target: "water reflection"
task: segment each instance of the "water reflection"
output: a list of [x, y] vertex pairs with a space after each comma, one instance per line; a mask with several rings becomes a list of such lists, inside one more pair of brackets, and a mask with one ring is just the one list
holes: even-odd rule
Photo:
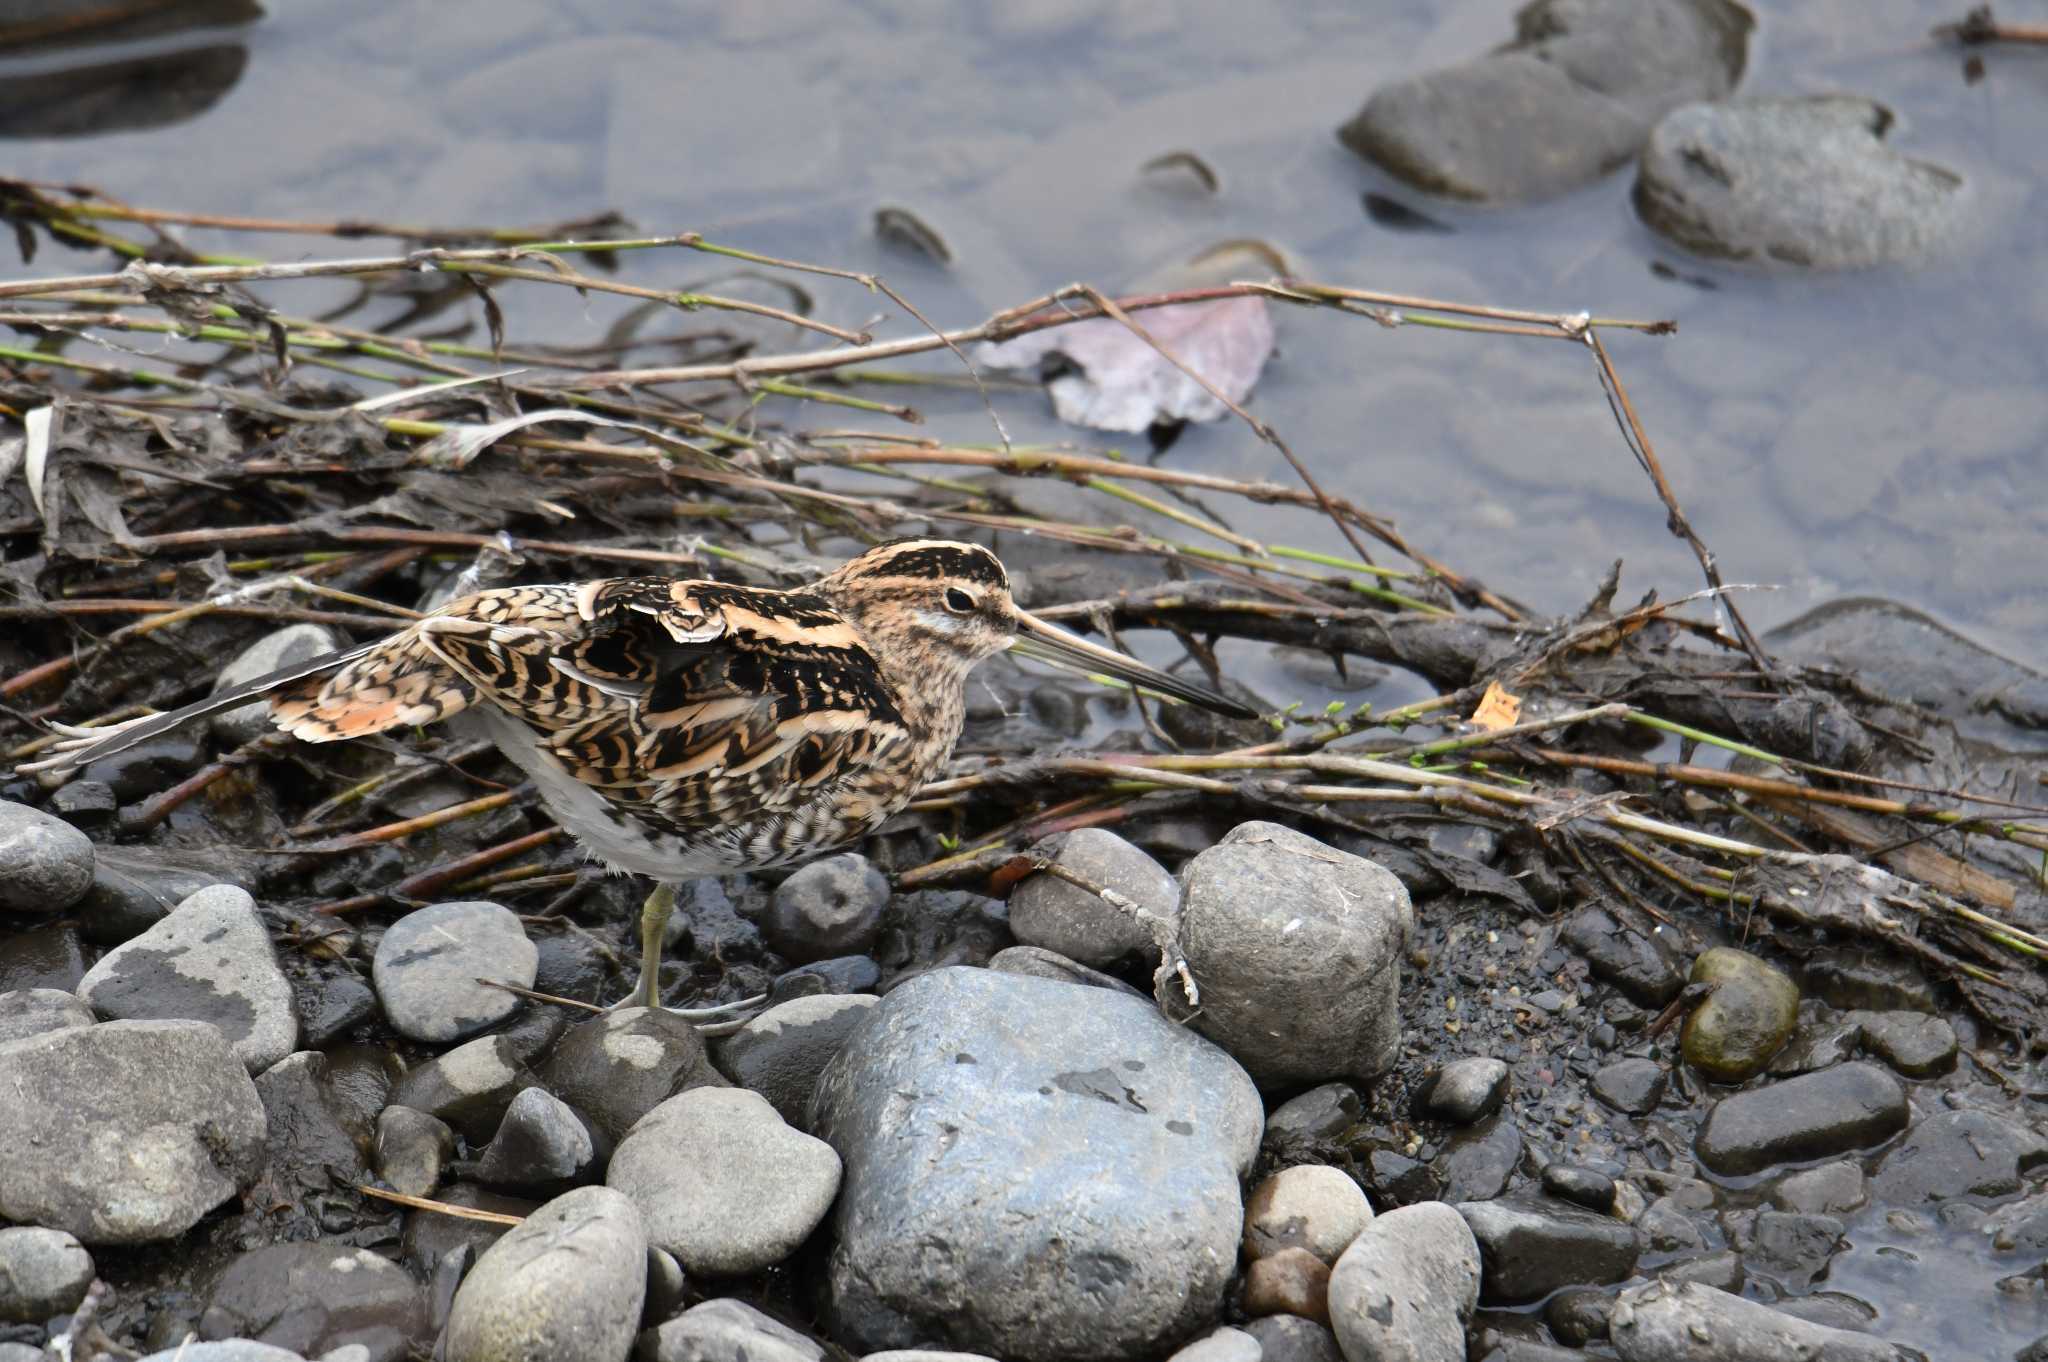
[[[219, 29], [260, 19], [263, 9], [252, 0], [197, 0], [196, 4], [146, 0], [81, 5], [75, 0], [15, 0], [0, 10], [0, 137], [16, 139], [69, 138], [174, 126], [212, 109], [243, 75], [249, 58], [242, 44], [220, 42]], [[148, 52], [111, 61], [75, 50], [118, 44], [142, 44]]]

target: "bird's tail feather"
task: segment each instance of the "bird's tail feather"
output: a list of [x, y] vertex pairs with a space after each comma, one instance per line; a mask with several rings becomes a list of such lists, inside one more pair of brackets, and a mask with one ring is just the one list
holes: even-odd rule
[[176, 710], [95, 728], [51, 724], [64, 737], [34, 762], [16, 767], [17, 773], [67, 773], [130, 748], [191, 721], [268, 697], [274, 724], [305, 741], [322, 742], [377, 733], [393, 727], [432, 723], [460, 711], [474, 698], [473, 689], [422, 643], [418, 628], [409, 628], [386, 639], [314, 658], [220, 692]]

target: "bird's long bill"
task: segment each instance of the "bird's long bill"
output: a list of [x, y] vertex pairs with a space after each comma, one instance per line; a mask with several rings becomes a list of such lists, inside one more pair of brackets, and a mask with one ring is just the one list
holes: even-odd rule
[[1089, 673], [1100, 673], [1168, 697], [1191, 703], [1232, 718], [1251, 719], [1259, 717], [1255, 711], [1210, 689], [1185, 682], [1112, 650], [1093, 643], [1050, 624], [1020, 609], [1017, 613], [1023, 629], [1011, 643], [1011, 651], [1056, 665]]

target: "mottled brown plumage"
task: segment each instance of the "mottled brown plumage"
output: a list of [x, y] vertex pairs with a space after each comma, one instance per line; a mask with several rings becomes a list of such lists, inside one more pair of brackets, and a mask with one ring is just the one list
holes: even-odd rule
[[69, 770], [204, 714], [268, 695], [274, 722], [296, 736], [319, 743], [445, 720], [477, 726], [535, 781], [548, 808], [588, 853], [615, 869], [649, 875], [661, 884], [643, 915], [643, 978], [637, 995], [654, 1006], [660, 937], [675, 883], [706, 874], [791, 864], [857, 841], [903, 807], [948, 758], [963, 726], [966, 677], [976, 663], [1015, 644], [1052, 659], [1112, 674], [1227, 713], [1249, 714], [1239, 705], [1055, 630], [1015, 607], [1001, 562], [979, 545], [911, 539], [873, 548], [805, 588], [783, 592], [697, 580], [630, 578], [489, 590], [459, 599], [384, 640], [266, 677], [185, 709], [108, 730], [73, 730], [55, 757], [26, 769]]

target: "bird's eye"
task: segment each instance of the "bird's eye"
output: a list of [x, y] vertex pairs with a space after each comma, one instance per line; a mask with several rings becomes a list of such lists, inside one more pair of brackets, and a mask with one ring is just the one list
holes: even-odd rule
[[950, 611], [963, 614], [971, 612], [975, 609], [975, 600], [970, 594], [956, 587], [947, 589], [944, 596], [945, 607]]

